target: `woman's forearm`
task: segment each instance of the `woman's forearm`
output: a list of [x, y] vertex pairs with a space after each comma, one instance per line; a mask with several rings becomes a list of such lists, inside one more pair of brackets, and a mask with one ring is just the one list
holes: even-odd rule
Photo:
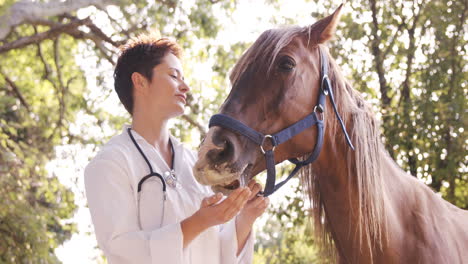
[[238, 249], [236, 255], [238, 256], [244, 247], [249, 237], [252, 228], [253, 222], [249, 221], [247, 221], [241, 217], [237, 216], [235, 221], [236, 227], [237, 240], [238, 244]]
[[195, 238], [206, 229], [208, 228], [200, 219], [197, 215], [196, 212], [195, 214], [187, 218], [181, 222], [181, 227], [183, 235], [183, 248], [185, 249], [190, 243]]

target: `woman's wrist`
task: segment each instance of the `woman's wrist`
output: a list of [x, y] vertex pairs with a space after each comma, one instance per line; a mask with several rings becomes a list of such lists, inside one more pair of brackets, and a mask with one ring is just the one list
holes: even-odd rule
[[202, 232], [215, 224], [213, 224], [210, 223], [209, 218], [205, 217], [203, 212], [200, 211], [202, 210], [199, 210], [190, 217], [193, 218], [193, 223], [198, 226], [198, 227], [201, 231]]
[[202, 218], [198, 211], [191, 216], [182, 221], [182, 223], [192, 230], [198, 232], [196, 233], [200, 233], [210, 227], [207, 222], [208, 221], [204, 221], [203, 216]]
[[203, 219], [196, 211], [196, 213], [182, 221], [181, 223], [181, 227], [184, 239], [183, 240], [183, 246], [184, 248], [194, 239], [201, 233], [208, 228], [209, 228], [209, 224], [208, 226], [205, 220], [204, 222]]
[[236, 218], [236, 222], [238, 222], [242, 224], [242, 226], [246, 227], [248, 226], [252, 227], [256, 219], [256, 217], [250, 217], [242, 213], [240, 213]]
[[243, 217], [240, 215], [238, 215], [235, 220], [236, 229], [239, 230], [241, 230], [241, 232], [246, 234], [250, 233], [251, 230], [255, 221], [255, 218], [252, 222], [252, 220], [245, 217]]
[[240, 215], [238, 215], [235, 219], [236, 232], [237, 236], [238, 247], [236, 255], [239, 256], [245, 245], [251, 232], [254, 221], [252, 221]]

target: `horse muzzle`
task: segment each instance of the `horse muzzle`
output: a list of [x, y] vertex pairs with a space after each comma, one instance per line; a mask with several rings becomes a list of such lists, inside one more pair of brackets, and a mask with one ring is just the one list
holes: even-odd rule
[[193, 169], [194, 178], [201, 184], [211, 186], [214, 192], [221, 192], [224, 194], [228, 194], [239, 187], [246, 186], [248, 181], [252, 176], [252, 164], [248, 162], [253, 155], [249, 155], [243, 146], [237, 135], [227, 130], [217, 127], [213, 127], [208, 132], [206, 137], [199, 148], [198, 159]]

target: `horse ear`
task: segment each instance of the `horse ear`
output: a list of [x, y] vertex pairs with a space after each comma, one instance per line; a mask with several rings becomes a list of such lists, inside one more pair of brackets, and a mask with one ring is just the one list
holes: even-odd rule
[[323, 43], [329, 40], [333, 37], [338, 23], [340, 19], [341, 14], [341, 10], [344, 4], [341, 4], [335, 11], [334, 13], [318, 21], [309, 27], [308, 30], [311, 38], [315, 40], [318, 44]]

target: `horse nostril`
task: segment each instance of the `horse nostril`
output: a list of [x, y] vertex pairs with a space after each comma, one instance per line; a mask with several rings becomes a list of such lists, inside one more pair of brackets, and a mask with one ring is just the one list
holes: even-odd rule
[[214, 164], [220, 164], [229, 161], [233, 158], [234, 152], [234, 146], [232, 142], [227, 138], [222, 138], [224, 139], [216, 140], [213, 142], [218, 148], [208, 151], [207, 156], [210, 161]]

